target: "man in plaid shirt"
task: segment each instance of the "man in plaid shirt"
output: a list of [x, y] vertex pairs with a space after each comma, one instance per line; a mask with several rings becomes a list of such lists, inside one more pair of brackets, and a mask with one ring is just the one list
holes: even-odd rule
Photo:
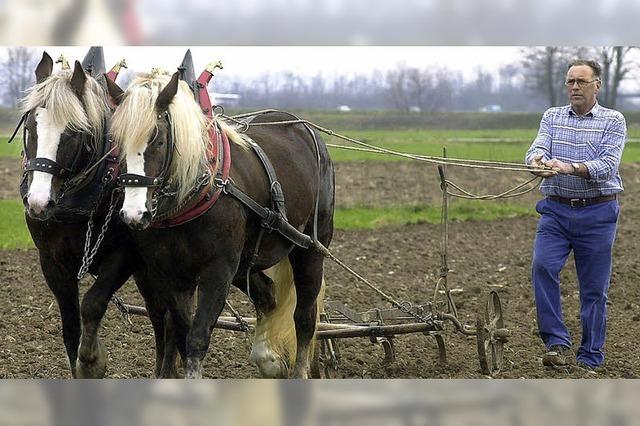
[[542, 169], [534, 173], [545, 178], [540, 191], [546, 196], [536, 204], [536, 210], [541, 216], [537, 229], [532, 262], [532, 277], [540, 335], [548, 350], [542, 359], [544, 366], [565, 366], [573, 363], [571, 338], [562, 318], [559, 274], [573, 248], [579, 286], [582, 339], [576, 357], [578, 367], [593, 370], [604, 362], [603, 348], [606, 331], [606, 304], [612, 266], [612, 250], [619, 212], [617, 194], [623, 190], [622, 183], [618, 170], [626, 138], [626, 122], [621, 112], [601, 107], [596, 100], [601, 85], [599, 64], [593, 61], [577, 60], [569, 65], [565, 83], [571, 105], [550, 108], [543, 115], [538, 134], [526, 155], [526, 163], [538, 166]]

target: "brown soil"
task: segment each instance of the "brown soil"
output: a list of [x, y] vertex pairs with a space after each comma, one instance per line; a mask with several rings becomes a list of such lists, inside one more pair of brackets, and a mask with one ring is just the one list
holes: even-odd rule
[[[474, 326], [477, 309], [486, 303], [486, 293], [493, 288], [499, 292], [511, 337], [505, 348], [505, 365], [498, 378], [640, 378], [640, 349], [635, 337], [640, 334], [640, 269], [635, 244], [639, 236], [640, 210], [637, 206], [640, 189], [639, 165], [623, 167], [626, 190], [621, 200], [622, 212], [614, 255], [614, 270], [609, 297], [609, 316], [605, 365], [595, 374], [576, 369], [550, 370], [542, 367], [541, 358], [544, 348], [536, 333], [534, 304], [529, 279], [530, 258], [536, 223], [536, 218], [506, 219], [494, 222], [463, 222], [450, 224], [449, 257], [449, 287], [461, 290], [454, 295], [461, 321]], [[0, 252], [0, 318], [0, 378], [67, 378], [69, 374], [62, 343], [60, 322], [57, 306], [42, 277], [35, 250]], [[336, 231], [332, 247], [335, 254], [397, 299], [421, 303], [431, 300], [440, 265], [440, 228], [436, 225], [420, 224], [373, 231]], [[388, 366], [382, 365], [384, 350], [366, 338], [346, 339], [338, 342], [341, 354], [339, 376], [351, 378], [481, 378], [475, 338], [468, 338], [448, 327], [446, 337], [448, 364], [440, 365], [434, 338], [419, 334], [399, 336], [395, 339], [396, 361]], [[337, 166], [337, 199], [340, 206], [389, 204], [415, 202], [440, 202], [436, 168], [407, 163], [350, 163]], [[147, 319], [133, 316], [131, 327], [123, 321], [114, 307], [109, 308], [100, 334], [109, 351], [108, 376], [112, 378], [152, 377], [154, 354], [152, 331]], [[257, 376], [257, 369], [248, 362], [249, 346], [243, 334], [216, 330], [205, 363], [205, 378], [245, 378]], [[356, 310], [389, 307], [381, 299], [332, 263], [327, 262], [328, 299], [341, 300]], [[451, 179], [480, 192], [499, 192], [526, 178], [514, 175], [450, 169]], [[565, 318], [576, 345], [580, 339], [576, 277], [571, 259], [562, 274]], [[12, 173], [0, 173], [0, 188], [17, 188], [17, 165]], [[232, 291], [232, 304], [245, 314], [251, 314], [250, 304], [236, 291]], [[140, 305], [141, 301], [131, 283], [119, 293], [129, 303]], [[535, 192], [516, 201], [531, 204], [540, 196]], [[17, 198], [13, 194], [1, 192], [1, 198]], [[83, 292], [89, 287], [86, 281], [80, 286]], [[10, 167], [3, 160], [0, 171]]]
[[9, 158], [0, 158], [0, 199], [18, 199], [19, 195], [18, 188], [20, 183], [21, 173], [21, 165], [19, 159]]

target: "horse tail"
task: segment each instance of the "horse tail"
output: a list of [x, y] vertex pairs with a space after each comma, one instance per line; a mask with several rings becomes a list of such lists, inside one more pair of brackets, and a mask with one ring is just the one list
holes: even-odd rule
[[[275, 309], [258, 316], [251, 358], [258, 366], [262, 375], [269, 377], [286, 377], [290, 368], [295, 363], [297, 346], [295, 327], [293, 316], [296, 304], [296, 295], [292, 268], [288, 257], [284, 257], [281, 261], [263, 272], [274, 282]], [[275, 354], [273, 362], [265, 362], [264, 352], [269, 350]], [[279, 361], [284, 362], [283, 366]]]

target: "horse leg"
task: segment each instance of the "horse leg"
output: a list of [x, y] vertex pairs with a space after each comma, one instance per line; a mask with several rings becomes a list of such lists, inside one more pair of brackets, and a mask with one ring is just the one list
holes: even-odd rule
[[113, 295], [127, 280], [133, 272], [129, 254], [122, 251], [115, 251], [109, 258], [104, 260], [97, 279], [84, 296], [81, 307], [82, 325], [82, 336], [79, 351], [77, 374], [79, 378], [103, 378], [106, 372], [107, 362], [106, 349], [98, 337], [98, 328]]
[[294, 316], [297, 343], [296, 360], [293, 372], [293, 376], [297, 378], [308, 378], [310, 369], [309, 354], [310, 345], [315, 333], [317, 314], [317, 299], [323, 283], [323, 255], [316, 251], [295, 248], [289, 255], [293, 271], [297, 300]]
[[251, 273], [249, 279], [249, 292], [247, 291], [246, 276], [244, 273], [239, 274], [232, 284], [250, 298], [253, 303], [258, 315], [271, 310], [274, 308], [276, 303], [273, 288], [273, 281], [266, 275], [262, 272]]
[[180, 377], [177, 370], [177, 361], [178, 347], [176, 338], [176, 334], [171, 314], [168, 310], [165, 314], [164, 325], [164, 347], [163, 358], [159, 376], [159, 378], [178, 378]]
[[[164, 294], [164, 300], [168, 310], [165, 316], [165, 355], [161, 372], [161, 376], [165, 374], [169, 375], [172, 368], [175, 368], [175, 361], [173, 367], [169, 365], [172, 357], [175, 359], [175, 353], [171, 352], [176, 348], [180, 354], [183, 361], [187, 359], [187, 336], [191, 327], [192, 321], [192, 311], [193, 289], [187, 290], [176, 290]], [[164, 288], [170, 288], [171, 282], [166, 282]]]
[[187, 353], [185, 373], [185, 378], [202, 378], [202, 362], [207, 353], [213, 329], [218, 318], [224, 307], [229, 291], [231, 282], [236, 268], [232, 269], [219, 258], [214, 263], [209, 265], [200, 275], [198, 282], [198, 299], [196, 311], [187, 339]]
[[135, 278], [138, 289], [145, 301], [145, 304], [154, 332], [156, 359], [154, 374], [156, 378], [177, 378], [176, 364], [177, 349], [175, 339], [173, 335], [173, 327], [169, 328], [171, 317], [164, 302], [154, 289], [152, 279], [151, 281], [145, 273], [139, 272], [135, 274]]
[[81, 333], [78, 282], [74, 274], [70, 272], [60, 265], [51, 257], [40, 252], [40, 260], [41, 266], [46, 283], [56, 299], [60, 311], [64, 344], [72, 377], [76, 378], [76, 366], [78, 351], [78, 347]]

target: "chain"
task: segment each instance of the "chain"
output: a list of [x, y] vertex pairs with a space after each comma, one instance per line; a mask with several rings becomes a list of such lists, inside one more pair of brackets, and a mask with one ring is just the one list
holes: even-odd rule
[[88, 260], [90, 249], [90, 243], [92, 234], [93, 224], [93, 212], [88, 221], [87, 229], [85, 237], [85, 241], [83, 255], [82, 263], [76, 279], [81, 280], [89, 269]]
[[130, 318], [129, 308], [127, 306], [124, 302], [117, 294], [113, 294], [112, 298], [111, 299], [112, 302], [116, 307], [119, 311], [123, 320], [132, 328], [133, 324]]
[[246, 320], [240, 315], [238, 311], [236, 311], [233, 307], [229, 302], [230, 301], [225, 301], [226, 306], [227, 306], [232, 313], [236, 320], [240, 325], [241, 329], [247, 336], [248, 337], [249, 335], [250, 327]]
[[324, 246], [320, 242], [316, 241], [312, 247], [319, 251], [324, 256], [329, 258], [335, 262], [358, 280], [366, 285], [377, 293], [392, 305], [404, 313], [420, 321], [437, 328], [438, 327], [431, 313], [427, 313], [424, 315], [419, 314], [413, 309], [413, 305], [408, 301], [399, 302], [385, 293], [365, 278], [360, 275], [339, 259]]
[[115, 189], [112, 194], [109, 210], [106, 216], [99, 235], [92, 249], [90, 245], [93, 227], [93, 213], [89, 218], [86, 235], [82, 264], [78, 273], [77, 278], [79, 281], [84, 277], [92, 263], [105, 236], [109, 226], [110, 221], [116, 206], [119, 192]]

